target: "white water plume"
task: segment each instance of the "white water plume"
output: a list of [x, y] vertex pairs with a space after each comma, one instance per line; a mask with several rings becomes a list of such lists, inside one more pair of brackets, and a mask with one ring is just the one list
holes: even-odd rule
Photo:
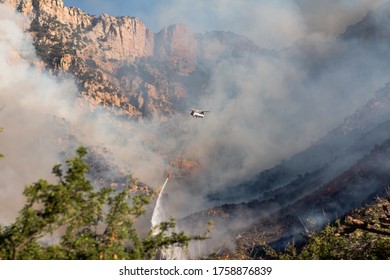
[[169, 179], [169, 177], [167, 177], [159, 193], [154, 210], [152, 216], [151, 222], [152, 226], [152, 229], [155, 229], [159, 224], [165, 220], [166, 220], [166, 218], [163, 211], [161, 202], [162, 198], [162, 195], [164, 191], [164, 189]]

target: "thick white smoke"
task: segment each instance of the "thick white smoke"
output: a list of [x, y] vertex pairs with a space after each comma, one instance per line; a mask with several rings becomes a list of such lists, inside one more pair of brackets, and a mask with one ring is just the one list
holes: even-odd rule
[[[380, 71], [383, 58], [373, 50], [354, 42], [344, 42], [336, 38], [347, 26], [362, 18], [366, 12], [380, 2], [359, 1], [359, 5], [353, 6], [351, 1], [334, 1], [330, 3], [322, 1], [316, 6], [306, 1], [298, 1], [300, 5], [295, 4], [287, 5], [281, 10], [273, 9], [273, 18], [283, 24], [284, 14], [288, 13], [299, 24], [292, 26], [291, 35], [296, 41], [292, 44], [287, 41], [278, 46], [290, 46], [276, 55], [256, 55], [242, 53], [240, 57], [235, 56], [219, 58], [213, 62], [207, 95], [197, 97], [199, 108], [212, 111], [202, 120], [186, 119], [171, 119], [186, 128], [186, 135], [164, 133], [164, 138], [185, 139], [186, 146], [182, 155], [200, 162], [203, 171], [183, 188], [176, 190], [174, 194], [168, 193], [167, 211], [171, 211], [177, 217], [191, 213], [207, 205], [203, 198], [209, 193], [238, 183], [304, 149], [341, 123], [348, 116], [374, 96], [375, 91], [382, 87], [388, 80], [388, 71]], [[250, 5], [254, 11], [279, 6], [276, 4], [266, 4], [262, 1], [248, 1], [237, 3], [233, 1], [227, 1], [232, 5], [220, 6], [214, 2], [198, 1], [191, 10], [199, 11], [208, 10], [219, 14], [220, 19], [229, 14], [226, 10], [247, 11]], [[251, 15], [249, 11], [246, 26], [261, 26], [256, 36], [250, 37], [258, 42], [267, 42], [262, 36], [262, 28], [274, 31], [274, 35], [284, 37], [284, 33], [278, 33], [278, 27], [261, 17], [250, 23]], [[187, 15], [188, 6], [177, 0], [171, 15]], [[331, 29], [328, 24], [329, 18], [324, 16], [313, 18], [322, 9], [328, 10], [335, 25]], [[215, 50], [204, 48], [201, 55], [212, 59]], [[203, 23], [193, 22], [197, 28]], [[284, 1], [276, 1], [279, 5]]]
[[316, 33], [326, 37], [335, 36], [344, 31], [346, 26], [359, 20], [369, 11], [385, 0], [339, 0], [321, 1], [299, 0], [278, 0], [274, 1], [260, 0], [252, 0], [240, 1], [230, 0], [216, 1], [201, 0], [194, 2], [190, 5], [184, 0], [169, 0], [154, 8], [157, 12], [160, 26], [166, 26], [174, 23], [181, 22], [188, 24], [197, 32], [217, 30], [231, 31], [246, 36], [254, 41], [261, 47], [279, 49], [290, 46], [295, 41]]
[[[135, 123], [124, 123], [111, 117], [108, 113], [100, 112], [91, 112], [86, 100], [79, 98], [79, 94], [73, 80], [68, 77], [55, 77], [45, 71], [39, 59], [36, 55], [32, 38], [24, 31], [26, 21], [5, 5], [0, 5], [0, 106], [4, 107], [0, 113], [0, 123], [4, 130], [0, 135], [0, 150], [5, 157], [0, 162], [0, 223], [5, 224], [13, 220], [24, 203], [22, 193], [25, 185], [32, 183], [41, 178], [53, 180], [51, 173], [53, 165], [63, 161], [59, 153], [66, 151], [70, 156], [78, 144], [87, 146], [104, 148], [109, 151], [107, 159], [110, 163], [119, 166], [123, 172], [132, 173], [153, 186], [160, 182], [164, 175], [164, 162], [161, 156], [155, 153], [150, 147], [158, 144], [153, 133], [157, 130], [153, 124], [143, 126]], [[74, 141], [68, 140], [73, 137]]]
[[4, 107], [0, 115], [0, 122], [4, 130], [0, 138], [0, 147], [5, 157], [0, 163], [0, 223], [7, 222], [16, 215], [23, 202], [22, 193], [24, 185], [40, 178], [51, 178], [50, 173], [52, 167], [58, 160], [56, 151], [60, 151], [55, 146], [55, 142], [61, 133], [55, 126], [53, 116], [70, 119], [77, 118], [77, 114], [72, 113], [72, 101], [68, 99], [77, 90], [69, 80], [60, 82], [47, 74], [35, 64], [39, 62], [35, 54], [32, 38], [23, 32], [25, 20], [3, 5], [0, 5], [0, 104]]
[[108, 1], [96, 0], [92, 1], [84, 0], [64, 0], [65, 5], [75, 6], [93, 14], [107, 13], [111, 15], [130, 15], [139, 17], [150, 28], [157, 32], [162, 28], [176, 23], [184, 23], [192, 27], [195, 32], [202, 33], [206, 31], [216, 30], [231, 31], [246, 36], [254, 41], [261, 47], [280, 49], [288, 46], [297, 40], [312, 34], [320, 34], [327, 37], [335, 36], [344, 31], [346, 26], [359, 20], [369, 11], [387, 0], [329, 0], [325, 1], [299, 0], [245, 0], [241, 1], [229, 0], [197, 0], [189, 4], [187, 0], [167, 0], [163, 1], [145, 0], [141, 2], [137, 0], [122, 0]]

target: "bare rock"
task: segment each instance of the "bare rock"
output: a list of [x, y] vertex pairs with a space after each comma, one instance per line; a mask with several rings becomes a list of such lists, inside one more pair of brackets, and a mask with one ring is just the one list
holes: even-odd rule
[[188, 74], [195, 70], [196, 66], [197, 42], [193, 33], [188, 26], [181, 24], [176, 24], [163, 29], [156, 35], [155, 46], [155, 55], [161, 59], [168, 62], [173, 69], [183, 74]]

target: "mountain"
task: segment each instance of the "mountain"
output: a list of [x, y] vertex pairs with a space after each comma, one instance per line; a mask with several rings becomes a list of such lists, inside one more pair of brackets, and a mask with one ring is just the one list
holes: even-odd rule
[[234, 52], [243, 45], [249, 51], [258, 51], [258, 47], [243, 36], [229, 34], [225, 37], [223, 32], [209, 33], [204, 35], [194, 34], [188, 26], [177, 24], [164, 28], [157, 33], [147, 28], [143, 22], [134, 17], [115, 17], [104, 14], [97, 16], [90, 15], [77, 8], [66, 7], [61, 0], [18, 0], [1, 0], [0, 2], [9, 5], [27, 17], [27, 28], [33, 37], [36, 50], [45, 63], [45, 67], [57, 75], [70, 74], [76, 77], [81, 94], [87, 98], [92, 106], [101, 105], [119, 114], [133, 118], [152, 117], [164, 118], [173, 114], [184, 107], [185, 100], [188, 96], [202, 94], [207, 83], [207, 69], [202, 69], [200, 62], [207, 59], [202, 57], [202, 50], [212, 44], [219, 44], [214, 53], [215, 59], [227, 52]]
[[368, 13], [363, 19], [352, 25], [348, 26], [344, 33], [339, 36], [345, 40], [356, 40], [370, 44], [374, 45], [379, 43], [381, 45], [389, 43], [390, 29], [389, 31], [390, 15], [389, 17], [390, 2], [385, 2], [376, 9]]

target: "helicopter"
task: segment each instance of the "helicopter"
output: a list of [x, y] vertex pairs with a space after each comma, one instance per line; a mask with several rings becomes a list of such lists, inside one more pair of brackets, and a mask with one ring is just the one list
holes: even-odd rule
[[206, 112], [211, 112], [206, 110], [192, 109], [190, 114], [192, 114], [190, 115], [196, 118], [202, 118], [204, 117]]

